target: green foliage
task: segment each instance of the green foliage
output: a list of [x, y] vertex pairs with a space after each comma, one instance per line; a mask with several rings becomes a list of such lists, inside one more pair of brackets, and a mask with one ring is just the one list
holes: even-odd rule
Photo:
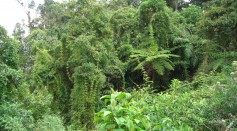
[[[114, 0], [110, 1], [82, 0], [75, 0], [60, 2], [56, 2], [52, 0], [45, 0], [46, 2], [38, 7], [39, 17], [29, 22], [30, 34], [24, 38], [24, 30], [19, 23], [15, 26], [14, 39], [8, 36], [6, 30], [0, 25], [0, 100], [6, 103], [0, 103], [0, 113], [4, 115], [0, 116], [0, 130], [135, 130], [229, 130], [236, 127], [236, 62], [234, 62], [232, 68], [230, 63], [236, 59], [236, 0], [192, 0], [186, 3], [182, 0]], [[28, 8], [33, 9], [35, 5], [32, 0]], [[104, 95], [104, 103], [98, 99]], [[173, 12], [168, 6], [173, 7]], [[112, 90], [123, 91], [118, 92]]]
[[152, 69], [156, 71], [158, 74], [163, 75], [165, 70], [165, 69], [172, 70], [173, 70], [172, 62], [168, 59], [171, 57], [178, 57], [175, 55], [171, 54], [170, 55], [168, 50], [165, 50], [159, 51], [159, 46], [155, 43], [153, 34], [154, 34], [153, 30], [153, 26], [152, 25], [148, 26], [150, 27], [149, 32], [150, 30], [150, 46], [148, 50], [135, 50], [131, 56], [129, 56], [133, 59], [134, 59], [140, 63], [135, 67], [135, 69], [133, 70], [141, 69], [144, 67], [151, 68], [147, 66], [152, 66]]
[[7, 33], [6, 29], [2, 26], [0, 24], [0, 38], [1, 40], [7, 37]]
[[74, 85], [74, 89], [72, 90], [71, 97], [71, 101], [72, 107], [71, 111], [72, 121], [74, 126], [80, 126], [80, 128], [92, 129], [93, 127], [94, 112], [96, 108], [96, 104], [98, 101], [98, 97], [103, 86], [105, 82], [105, 77], [103, 73], [92, 63], [84, 63], [83, 65], [76, 68], [75, 67], [75, 72], [73, 75]]
[[132, 53], [133, 49], [132, 45], [124, 44], [126, 45], [123, 45], [119, 48], [117, 49], [118, 53], [118, 58], [123, 62], [129, 61], [128, 60], [129, 58]]
[[[138, 91], [133, 91], [132, 93], [118, 92], [114, 92], [110, 95], [103, 96], [102, 99], [107, 105], [105, 108], [98, 112], [95, 119], [98, 129], [105, 130], [112, 129], [122, 129], [128, 130], [127, 124], [133, 113], [138, 113], [135, 118], [133, 118], [134, 121], [139, 120], [138, 122], [142, 122], [144, 118], [147, 120], [145, 126], [152, 130], [211, 130], [236, 128], [236, 120], [236, 86], [233, 82], [230, 76], [229, 76], [224, 73], [219, 74], [199, 75], [192, 83], [184, 83], [174, 79], [170, 86], [171, 90], [157, 95], [149, 92], [148, 89], [144, 88]], [[142, 127], [141, 123], [133, 122], [135, 127]]]
[[[228, 129], [237, 127], [236, 114], [236, 110], [237, 106], [236, 101], [236, 86], [230, 87], [227, 86], [221, 83], [217, 83], [215, 86], [215, 88], [217, 88], [219, 90], [215, 95], [209, 102], [208, 112], [207, 116], [209, 116], [209, 120], [210, 120], [208, 123], [212, 128], [217, 129], [221, 127], [222, 128], [226, 128]], [[214, 115], [215, 114], [217, 115]]]
[[234, 61], [232, 64], [234, 71], [232, 72], [231, 73], [232, 78], [234, 83], [237, 83], [237, 61]]
[[157, 96], [150, 94], [145, 90], [141, 90], [139, 91], [135, 91], [131, 94], [122, 92], [115, 92], [110, 95], [104, 96], [101, 98], [109, 105], [97, 113], [95, 120], [98, 124], [97, 126], [99, 130], [114, 130], [118, 129], [123, 130], [192, 130], [193, 127], [199, 127], [198, 123], [203, 122], [203, 118], [201, 118], [198, 112], [202, 105], [199, 101], [194, 105], [193, 104], [194, 100], [193, 95], [172, 93], [170, 94], [167, 93]]
[[55, 115], [44, 115], [42, 120], [38, 120], [36, 126], [35, 130], [39, 130], [41, 131], [45, 130], [46, 131], [46, 130], [55, 131], [65, 131], [65, 129], [63, 125], [63, 123], [60, 117], [59, 117]]
[[58, 116], [54, 115], [44, 115], [41, 120], [40, 118], [35, 125], [35, 120], [33, 116], [34, 115], [31, 110], [28, 110], [24, 109], [25, 104], [14, 103], [10, 103], [6, 102], [6, 103], [0, 105], [0, 113], [4, 115], [1, 115], [0, 118], [0, 129], [4, 131], [10, 130], [15, 131], [24, 131], [43, 130], [50, 130], [54, 131], [61, 130], [65, 130], [62, 120]]
[[217, 130], [220, 129], [224, 129], [228, 130], [233, 129], [237, 127], [236, 114], [236, 106], [237, 108], [236, 99], [236, 91], [237, 93], [236, 78], [235, 73], [237, 69], [236, 62], [234, 61], [232, 65], [233, 66], [231, 75], [233, 75], [230, 77], [223, 74], [213, 86], [212, 88], [213, 88], [218, 91], [214, 94], [214, 96], [208, 102], [209, 105], [206, 112], [206, 115], [209, 120], [207, 124], [212, 128]]
[[0, 64], [0, 87], [1, 97], [0, 95], [1, 100], [7, 99], [11, 99], [9, 98], [14, 97], [14, 94], [16, 90], [15, 90], [22, 81], [22, 71], [20, 71], [13, 69], [9, 67], [5, 64]]
[[137, 38], [138, 28], [138, 10], [133, 8], [131, 8], [125, 7], [127, 8], [122, 8], [116, 11], [112, 16], [110, 20], [111, 25], [113, 32], [113, 34], [115, 42], [115, 47], [117, 47], [121, 46], [126, 43], [128, 44], [132, 44], [134, 46], [138, 46]]
[[[150, 21], [151, 26], [152, 24], [154, 39], [155, 43], [159, 45], [159, 48], [166, 49], [168, 46], [169, 48], [169, 43], [168, 43], [170, 31], [171, 31], [170, 28], [170, 20], [168, 14], [164, 11], [160, 11], [162, 12], [157, 12], [157, 13], [153, 15]], [[150, 34], [153, 34], [151, 33], [153, 32], [149, 31]]]
[[237, 13], [236, 12], [236, 8], [237, 2], [234, 0], [225, 1], [217, 0], [213, 0], [215, 1], [210, 1], [210, 4], [211, 8], [208, 8], [201, 20], [198, 22], [198, 26], [200, 29], [200, 34], [205, 38], [209, 39], [213, 41], [217, 44], [219, 50], [222, 51], [236, 51], [236, 34], [236, 30], [235, 32], [236, 26], [236, 17]]
[[162, 12], [164, 9], [165, 5], [165, 1], [163, 0], [149, 0], [145, 1], [140, 5], [139, 10], [139, 15], [141, 22], [141, 27], [146, 27], [148, 26], [153, 15], [157, 12]]
[[198, 6], [204, 6], [202, 5], [206, 3], [204, 2], [210, 1], [212, 0], [190, 0], [190, 3]]
[[0, 99], [1, 101], [4, 100], [14, 99], [15, 95], [15, 89], [21, 84], [23, 75], [22, 71], [18, 70], [17, 71], [19, 62], [17, 51], [18, 51], [18, 43], [12, 39], [7, 36], [7, 34], [6, 30], [2, 27], [0, 26], [0, 69], [0, 96], [1, 94]]
[[154, 53], [150, 51], [151, 52], [143, 51], [138, 51], [134, 52], [134, 55], [131, 55], [131, 58], [140, 61], [140, 63], [136, 66], [134, 70], [143, 69], [141, 68], [146, 67], [150, 65], [151, 65], [153, 70], [157, 72], [158, 74], [163, 75], [164, 75], [165, 69], [169, 70], [173, 70], [173, 67], [171, 61], [168, 59], [171, 57], [178, 57], [175, 55], [169, 54], [169, 51], [165, 50], [161, 51], [159, 51], [155, 53], [154, 51]]
[[[50, 36], [48, 32], [43, 30], [38, 30], [33, 31], [26, 39], [25, 48], [26, 50], [23, 55], [23, 63], [22, 65], [26, 73], [26, 77], [29, 82], [23, 86], [30, 88], [30, 92], [28, 96], [29, 102], [26, 105], [31, 108], [34, 113], [34, 117], [37, 119], [42, 118], [42, 115], [46, 113], [50, 110], [49, 107], [51, 107], [54, 111], [59, 109], [61, 111], [65, 110], [65, 106], [67, 106], [67, 103], [63, 106], [59, 106], [58, 103], [63, 102], [62, 98], [63, 99], [68, 101], [70, 96], [67, 94], [68, 90], [65, 86], [69, 83], [64, 81], [63, 77], [65, 70], [64, 68], [66, 64], [61, 62], [64, 60], [61, 50], [62, 44], [56, 37]], [[31, 106], [31, 101], [33, 104], [37, 100], [36, 105], [32, 104]], [[24, 57], [28, 57], [31, 59], [24, 59]], [[67, 97], [64, 96], [67, 95]]]
[[5, 29], [0, 26], [0, 35], [1, 33], [0, 38], [0, 61], [6, 64], [10, 67], [16, 69], [18, 68], [19, 61], [19, 57], [17, 53], [18, 49], [18, 42], [13, 39], [9, 38], [6, 33], [7, 33]]
[[[39, 22], [38, 25], [41, 29], [42, 28], [50, 29], [52, 33], [53, 31], [57, 34], [56, 35], [63, 30], [63, 27], [58, 27], [61, 25], [62, 25], [67, 22], [70, 18], [70, 16], [67, 11], [64, 11], [65, 9], [66, 4], [62, 3], [59, 3], [52, 0], [49, 0], [45, 1], [45, 4], [39, 5], [38, 10], [41, 16], [41, 19], [36, 19], [36, 22]], [[59, 31], [58, 33], [56, 32]]]
[[190, 6], [182, 11], [181, 14], [181, 15], [185, 17], [186, 19], [187, 24], [194, 24], [194, 25], [201, 19], [202, 13], [201, 7], [193, 5], [191, 6]]
[[178, 79], [174, 79], [171, 81], [170, 88], [175, 90], [177, 88], [181, 87], [181, 83], [182, 85], [181, 81], [178, 80]]
[[138, 8], [141, 3], [143, 0], [113, 0], [109, 2], [103, 1], [103, 4], [105, 4], [109, 10], [114, 11], [114, 10], [118, 10], [124, 7], [129, 7]]
[[35, 60], [32, 72], [33, 73], [36, 80], [38, 80], [39, 85], [40, 84], [47, 83], [54, 78], [55, 70], [53, 68], [54, 66], [53, 65], [55, 60], [54, 59], [49, 53], [48, 50], [44, 49], [38, 49], [37, 54], [36, 52]]
[[[219, 71], [224, 68], [226, 67], [224, 66], [230, 66], [230, 63], [235, 60], [237, 54], [233, 51], [222, 50], [221, 47], [222, 49], [221, 45], [219, 45], [213, 42], [213, 41], [208, 40], [204, 40], [201, 42], [203, 46], [204, 47], [200, 49], [203, 51], [199, 53], [203, 55], [203, 61], [200, 65], [199, 67], [199, 71], [205, 72], [212, 71]], [[217, 51], [222, 52], [220, 53], [216, 53]]]
[[[141, 36], [142, 41], [141, 45], [144, 46], [144, 44], [146, 45], [152, 41], [153, 41], [158, 45], [160, 49], [167, 49], [168, 46], [169, 48], [169, 39], [171, 28], [170, 24], [171, 26], [170, 18], [168, 14], [168, 10], [166, 5], [165, 7], [165, 2], [162, 0], [149, 0], [142, 3], [139, 9], [139, 21]], [[150, 36], [153, 35], [154, 39], [152, 39], [149, 37], [147, 36]], [[146, 39], [149, 38], [151, 39]], [[151, 30], [152, 28], [152, 32]]]
[[58, 45], [59, 47], [60, 42], [56, 37], [52, 36], [49, 35], [48, 32], [47, 32], [43, 30], [38, 29], [33, 31], [32, 31], [30, 35], [26, 38], [26, 45], [27, 51], [31, 51], [29, 53], [29, 55], [35, 55], [37, 51], [37, 50], [42, 49], [46, 49], [50, 51], [56, 50], [55, 49]]
[[135, 103], [134, 99], [130, 93], [112, 91], [112, 94], [101, 97], [102, 100], [104, 100], [105, 104], [110, 104], [107, 107], [96, 114], [95, 120], [98, 124], [97, 128], [100, 130], [119, 130], [123, 131], [128, 130], [132, 131], [139, 130], [150, 130], [149, 120], [147, 116], [143, 115], [142, 116], [143, 109], [139, 107], [136, 107], [136, 103]]
[[[111, 31], [109, 27], [109, 22], [108, 15], [103, 7], [97, 3], [91, 2], [90, 1], [89, 5], [94, 7], [89, 9], [88, 6], [81, 7], [81, 11], [76, 11], [76, 16], [69, 22], [68, 26], [70, 27], [68, 39], [65, 41], [69, 44], [65, 47], [69, 49], [69, 56], [67, 59], [67, 74], [69, 78], [72, 82], [72, 88], [70, 96], [71, 109], [70, 113], [72, 128], [78, 128], [93, 129], [94, 125], [93, 121], [94, 117], [94, 113], [97, 106], [97, 103], [103, 87], [109, 87], [113, 86], [115, 88], [122, 89], [124, 86], [123, 68], [121, 63], [114, 52], [115, 51], [113, 45], [111, 44], [112, 40]], [[79, 93], [80, 97], [77, 97]]]
[[25, 131], [32, 130], [34, 126], [34, 120], [32, 116], [32, 112], [29, 110], [25, 110], [27, 109], [22, 108], [22, 104], [16, 103], [10, 103], [6, 102], [6, 103], [0, 105], [0, 115], [1, 113], [0, 120], [0, 130], [7, 131], [7, 130], [18, 131]]
[[18, 90], [19, 94], [18, 94], [24, 105], [28, 110], [31, 110], [33, 117], [37, 120], [42, 118], [44, 114], [46, 114], [50, 112], [50, 106], [52, 101], [52, 97], [48, 92], [47, 88], [45, 87], [35, 89], [33, 93], [30, 92], [27, 84], [23, 84]]

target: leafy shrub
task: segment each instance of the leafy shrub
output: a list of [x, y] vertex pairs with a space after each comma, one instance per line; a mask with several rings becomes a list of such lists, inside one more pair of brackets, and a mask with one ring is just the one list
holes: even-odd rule
[[140, 90], [132, 92], [132, 94], [123, 92], [114, 92], [110, 95], [103, 96], [102, 99], [109, 105], [96, 114], [95, 120], [98, 125], [96, 126], [101, 130], [111, 130], [115, 129], [126, 130], [191, 130], [194, 128], [199, 128], [205, 120], [202, 116], [201, 108], [206, 105], [206, 101], [200, 98], [204, 97], [197, 92], [183, 93], [177, 93], [173, 92], [167, 93], [162, 93], [157, 96], [157, 95], [148, 92], [149, 88], [144, 88]]
[[97, 128], [101, 130], [167, 130], [210, 130], [229, 129], [237, 126], [236, 111], [237, 106], [236, 102], [237, 98], [236, 95], [237, 94], [236, 85], [231, 80], [231, 76], [224, 73], [218, 73], [204, 74], [200, 73], [191, 83], [185, 83], [178, 80], [174, 79], [170, 85], [171, 89], [158, 95], [151, 92], [151, 88], [148, 86], [136, 91], [130, 93], [122, 92], [115, 92], [113, 91], [111, 95], [107, 95], [102, 97], [107, 106], [96, 114], [95, 121], [97, 124]]
[[5, 103], [1, 105], [0, 106], [0, 115], [1, 113], [0, 120], [0, 130], [6, 131], [4, 130], [21, 131], [25, 131], [32, 130], [34, 126], [34, 120], [32, 114], [32, 112], [21, 107], [22, 105], [23, 104], [15, 103]]
[[65, 129], [63, 125], [63, 122], [60, 117], [53, 115], [45, 115], [44, 114], [43, 119], [39, 120], [37, 123], [37, 125], [36, 130], [41, 131], [65, 131]]
[[[229, 130], [232, 128], [237, 128], [237, 110], [236, 112], [237, 106], [237, 95], [236, 97], [237, 92], [237, 88], [235, 79], [236, 77], [235, 73], [237, 70], [236, 66], [237, 68], [236, 62], [233, 62], [233, 70], [231, 74], [233, 76], [223, 76], [223, 74], [217, 83], [212, 86], [216, 91], [214, 92], [213, 97], [209, 99], [208, 104], [209, 105], [205, 112], [205, 114], [208, 119], [207, 125], [211, 127], [208, 128], [212, 128], [216, 130], [222, 129], [223, 130]], [[227, 82], [223, 81], [224, 77], [225, 78]]]
[[234, 83], [237, 83], [237, 61], [234, 61], [232, 65], [233, 65], [233, 70], [235, 71], [231, 72], [232, 78]]
[[189, 24], [196, 24], [200, 19], [202, 15], [202, 11], [201, 7], [193, 5], [185, 9], [181, 12], [182, 16], [184, 16], [186, 18], [186, 22]]
[[23, 102], [24, 105], [27, 109], [32, 111], [33, 118], [37, 120], [42, 118], [43, 116], [44, 115], [50, 112], [51, 109], [50, 108], [52, 100], [52, 95], [50, 94], [49, 93], [46, 87], [38, 88], [36, 89], [31, 93], [29, 89], [29, 85], [25, 83], [23, 83], [18, 89], [18, 99]]
[[147, 116], [143, 114], [143, 110], [137, 106], [133, 105], [136, 103], [130, 93], [120, 92], [114, 92], [110, 95], [106, 95], [101, 98], [106, 102], [104, 103], [110, 103], [106, 108], [97, 113], [95, 119], [96, 123], [98, 123], [97, 128], [100, 130], [118, 130], [123, 131], [128, 130], [132, 131], [139, 130], [149, 130], [150, 128], [149, 120]]
[[13, 98], [15, 94], [15, 88], [21, 83], [22, 79], [22, 74], [23, 74], [21, 70], [17, 70], [10, 67], [5, 64], [2, 64], [0, 60], [0, 99], [2, 100], [6, 100], [10, 99], [9, 100], [13, 99]]

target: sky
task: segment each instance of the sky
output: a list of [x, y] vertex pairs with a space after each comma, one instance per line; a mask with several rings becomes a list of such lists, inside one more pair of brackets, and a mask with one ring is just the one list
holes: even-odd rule
[[[4, 27], [5, 27], [6, 31], [7, 30], [9, 35], [11, 35], [14, 29], [16, 23], [22, 23], [23, 18], [27, 23], [27, 16], [25, 12], [26, 11], [23, 6], [20, 5], [17, 1], [18, 0], [0, 0], [0, 25]], [[43, 3], [44, 0], [35, 0], [36, 4]], [[21, 0], [24, 1], [31, 1], [29, 0]]]

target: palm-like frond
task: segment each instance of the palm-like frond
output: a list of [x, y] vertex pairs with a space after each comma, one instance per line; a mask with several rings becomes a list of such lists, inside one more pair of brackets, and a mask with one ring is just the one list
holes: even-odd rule
[[163, 60], [161, 61], [164, 67], [168, 70], [174, 70], [172, 60], [171, 62], [168, 58], [168, 60]]
[[162, 63], [161, 61], [157, 60], [158, 61], [153, 61], [152, 64], [153, 69], [159, 74], [162, 75], [164, 75], [165, 68]]
[[142, 50], [135, 50], [133, 55], [130, 56], [130, 58], [134, 60], [135, 59], [139, 60], [140, 63], [133, 69], [135, 70], [139, 70], [143, 68], [145, 66], [151, 64], [153, 69], [159, 74], [162, 75], [164, 75], [164, 71], [167, 70], [173, 70], [173, 66], [171, 60], [170, 62], [169, 58], [174, 57], [179, 57], [176, 55], [170, 54], [170, 52], [169, 50], [155, 51], [156, 52], [149, 50], [148, 51]]

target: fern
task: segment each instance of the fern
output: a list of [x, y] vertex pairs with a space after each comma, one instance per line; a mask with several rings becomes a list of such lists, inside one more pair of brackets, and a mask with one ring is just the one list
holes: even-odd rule
[[151, 64], [152, 66], [158, 74], [163, 75], [164, 75], [164, 73], [165, 69], [169, 70], [173, 70], [173, 67], [172, 62], [168, 59], [174, 57], [178, 57], [177, 55], [169, 54], [169, 52], [168, 50], [158, 51], [156, 54], [155, 52], [139, 50], [138, 52], [137, 50], [133, 53], [137, 53], [130, 56], [131, 59], [136, 59], [140, 61], [140, 63], [134, 68], [134, 72], [136, 70], [140, 70], [147, 65]]

